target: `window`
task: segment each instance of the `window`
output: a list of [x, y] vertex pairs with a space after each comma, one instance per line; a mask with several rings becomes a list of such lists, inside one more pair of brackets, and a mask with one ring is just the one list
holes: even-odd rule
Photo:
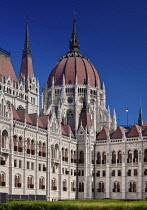
[[116, 162], [116, 152], [114, 150], [112, 153], [112, 164], [115, 164]]
[[106, 164], [106, 153], [104, 151], [102, 154], [102, 164]]
[[66, 115], [67, 117], [67, 125], [69, 125], [72, 129], [74, 127], [74, 123], [73, 120], [74, 122], [73, 117], [73, 111], [72, 110], [68, 110]]
[[57, 190], [56, 179], [52, 179], [52, 183], [51, 188], [53, 190]]
[[17, 161], [18, 160], [14, 159], [14, 167], [17, 167]]
[[104, 177], [106, 176], [106, 172], [104, 171], [102, 171], [103, 178]]
[[71, 175], [73, 175], [73, 169], [71, 169]]
[[33, 139], [31, 142], [31, 154], [34, 155], [35, 155], [35, 144]]
[[1, 157], [0, 158], [0, 165], [5, 165], [7, 163], [4, 161], [7, 161], [3, 159], [5, 158]]
[[21, 186], [21, 176], [18, 174], [16, 174], [14, 180], [15, 187], [20, 188]]
[[22, 163], [20, 159], [19, 161], [19, 168], [23, 167], [22, 166]]
[[97, 154], [97, 157], [96, 164], [100, 164], [101, 162], [101, 155], [99, 151]]
[[28, 161], [27, 163], [27, 169], [29, 169], [30, 168], [29, 163]]
[[131, 176], [131, 170], [128, 170], [128, 174], [127, 172], [128, 176]]
[[6, 144], [8, 136], [8, 133], [5, 129], [2, 133], [2, 139], [1, 146], [2, 148], [6, 148]]
[[0, 173], [0, 186], [6, 186], [6, 180], [5, 182], [6, 178], [5, 173], [1, 172]]
[[114, 176], [115, 176], [115, 170], [112, 170], [111, 175]]
[[132, 163], [132, 153], [129, 149], [128, 154], [127, 164], [128, 163]]
[[62, 184], [63, 184], [63, 191], [67, 191], [67, 181], [65, 179]]
[[136, 163], [138, 162], [138, 150], [134, 150], [134, 155], [133, 162]]
[[33, 189], [34, 187], [34, 180], [33, 176], [28, 176], [27, 181], [27, 186], [29, 189]]
[[118, 156], [117, 163], [122, 163], [122, 154], [120, 150], [118, 153]]
[[68, 162], [68, 150], [66, 148], [65, 153], [65, 161]]
[[114, 182], [113, 188], [113, 192], [120, 192], [120, 183], [118, 182]]
[[75, 182], [76, 181], [72, 181], [71, 184], [71, 191], [74, 191], [72, 192], [76, 191]]
[[83, 164], [84, 162], [84, 152], [82, 151], [80, 151], [79, 156], [79, 163]]
[[43, 177], [39, 178], [39, 189], [45, 189], [45, 179], [46, 178]]
[[100, 177], [100, 171], [97, 171], [96, 176], [99, 177]]
[[46, 171], [46, 166], [47, 165], [43, 164], [43, 171]]
[[121, 176], [121, 170], [118, 170], [118, 176]]
[[34, 170], [34, 164], [35, 163], [31, 162], [31, 169]]
[[144, 175], [147, 175], [147, 169], [144, 170]]
[[137, 170], [138, 169], [134, 169], [134, 176], [137, 176], [138, 175]]
[[22, 137], [19, 137], [18, 146], [18, 152], [23, 152], [22, 141]]
[[134, 182], [130, 182], [129, 185], [129, 192], [136, 192], [136, 183]]
[[147, 162], [147, 149], [145, 149], [144, 152], [144, 162]]
[[79, 192], [84, 192], [84, 183], [79, 183]]
[[98, 188], [97, 192], [105, 192], [104, 183], [103, 182], [99, 182], [98, 184]]
[[38, 170], [41, 171], [41, 164], [38, 165]]

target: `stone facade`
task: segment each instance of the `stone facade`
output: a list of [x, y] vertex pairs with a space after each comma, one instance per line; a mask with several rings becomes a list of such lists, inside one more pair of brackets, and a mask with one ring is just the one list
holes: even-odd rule
[[[70, 42], [70, 52], [61, 58], [58, 64], [51, 73], [44, 87], [42, 95], [42, 105], [40, 115], [39, 112], [39, 83], [35, 77], [32, 62], [32, 57], [29, 43], [28, 24], [26, 28], [26, 36], [19, 79], [15, 76], [15, 72], [12, 65], [9, 53], [1, 49], [0, 52], [0, 65], [0, 168], [0, 192], [4, 192], [12, 195], [46, 195], [48, 200], [70, 199], [125, 198], [147, 198], [147, 127], [146, 123], [142, 124], [141, 118], [142, 113], [140, 109], [139, 125], [135, 125], [131, 127], [124, 128], [120, 126], [117, 127], [116, 114], [114, 109], [113, 116], [110, 115], [110, 108], [106, 109], [106, 97], [105, 86], [101, 82], [99, 75], [92, 63], [79, 52], [79, 43], [76, 31], [76, 22], [74, 18], [74, 24], [72, 38]], [[74, 70], [75, 80], [73, 81], [71, 75]], [[83, 80], [84, 75], [78, 73], [81, 71], [85, 72], [85, 79]]]

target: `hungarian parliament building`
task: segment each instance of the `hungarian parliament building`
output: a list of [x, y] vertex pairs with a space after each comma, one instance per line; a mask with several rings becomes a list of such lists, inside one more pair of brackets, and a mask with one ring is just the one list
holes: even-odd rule
[[111, 117], [110, 108], [106, 108], [106, 95], [105, 86], [101, 79], [99, 74], [94, 65], [80, 51], [80, 44], [76, 29], [76, 19], [74, 16], [72, 35], [69, 44], [69, 50], [66, 55], [61, 57], [57, 63], [53, 68], [40, 95], [39, 91], [40, 87], [33, 68], [31, 48], [30, 46], [28, 24], [26, 24], [26, 31], [19, 76], [17, 77], [12, 63], [10, 53], [0, 47], [0, 192], [8, 193], [10, 195], [44, 195], [49, 201], [65, 199], [95, 199], [104, 198], [127, 199], [143, 199], [147, 198], [147, 123], [143, 123], [142, 116], [142, 108], [140, 107], [137, 124], [127, 127], [117, 126], [117, 119], [115, 109]]

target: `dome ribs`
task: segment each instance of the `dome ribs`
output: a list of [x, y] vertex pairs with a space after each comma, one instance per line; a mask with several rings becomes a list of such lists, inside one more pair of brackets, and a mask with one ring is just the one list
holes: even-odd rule
[[[86, 80], [86, 85], [88, 80], [87, 70], [85, 62], [83, 58], [81, 58], [83, 62], [85, 68]], [[84, 81], [83, 85], [85, 83]]]
[[86, 79], [87, 82], [87, 77], [85, 67], [83, 60], [84, 59], [82, 59], [78, 57], [76, 58], [77, 68], [77, 72], [78, 84], [83, 85]]
[[62, 82], [63, 78], [64, 66], [65, 66], [67, 58], [66, 58], [60, 62], [58, 66], [58, 71], [56, 71], [55, 76], [55, 85], [57, 85], [57, 86], [61, 84], [62, 84], [63, 80]]

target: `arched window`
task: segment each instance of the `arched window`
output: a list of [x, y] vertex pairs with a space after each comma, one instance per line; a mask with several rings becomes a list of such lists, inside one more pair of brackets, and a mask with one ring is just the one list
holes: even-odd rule
[[98, 185], [98, 190], [96, 191], [101, 192], [105, 192], [104, 183], [105, 182], [99, 182]]
[[17, 140], [17, 136], [15, 135], [14, 135], [13, 140], [14, 147], [14, 151], [17, 151], [17, 142], [18, 144]]
[[22, 137], [19, 137], [18, 146], [18, 152], [23, 152], [22, 139]]
[[116, 152], [114, 150], [112, 153], [112, 164], [115, 164], [116, 162]]
[[68, 162], [68, 149], [65, 149], [65, 161]]
[[128, 154], [127, 163], [132, 163], [132, 153], [129, 149]]
[[84, 192], [84, 183], [82, 182], [83, 183], [79, 183], [79, 192]]
[[46, 178], [43, 177], [39, 178], [39, 189], [45, 189], [45, 179]]
[[129, 183], [129, 192], [136, 192], [136, 183], [132, 181], [132, 182]]
[[34, 155], [35, 155], [35, 144], [34, 140], [31, 140], [31, 154]]
[[71, 191], [76, 191], [75, 182], [76, 181], [72, 181], [71, 184]]
[[76, 151], [74, 151], [74, 163], [76, 163]]
[[33, 176], [28, 176], [27, 179], [27, 186], [29, 189], [33, 189], [34, 187], [34, 180]]
[[67, 181], [65, 180], [63, 180], [63, 191], [67, 191]]
[[57, 190], [57, 186], [56, 179], [52, 179], [52, 183], [51, 188], [53, 190]]
[[104, 151], [102, 154], [102, 164], [106, 164], [106, 153]]
[[144, 162], [147, 162], [147, 149], [145, 149], [144, 152]]
[[96, 163], [99, 164], [101, 164], [101, 153], [99, 151], [97, 154], [97, 159]]
[[80, 151], [79, 156], [79, 163], [83, 164], [84, 162], [84, 152], [82, 151]]
[[67, 111], [67, 125], [69, 125], [72, 129], [74, 125], [73, 111], [73, 110], [70, 109], [70, 110]]
[[6, 146], [8, 135], [8, 133], [5, 129], [2, 133], [2, 139], [1, 146], [2, 148], [6, 148]]
[[120, 192], [120, 183], [118, 182], [114, 182], [113, 187], [113, 192]]
[[118, 156], [117, 163], [122, 163], [122, 155], [121, 151], [118, 151]]
[[40, 140], [39, 145], [39, 154], [37, 155], [42, 156], [42, 144]]
[[133, 162], [136, 163], [138, 162], [138, 150], [134, 150], [134, 155]]
[[42, 156], [45, 157], [46, 157], [46, 145], [47, 144], [43, 143], [42, 150]]
[[27, 154], [30, 154], [31, 149], [30, 151], [30, 144], [31, 146], [30, 141], [31, 140], [27, 139]]
[[0, 186], [6, 186], [6, 176], [4, 172], [0, 172]]
[[16, 174], [14, 179], [14, 183], [15, 187], [20, 188], [21, 188], [21, 176], [18, 174]]

